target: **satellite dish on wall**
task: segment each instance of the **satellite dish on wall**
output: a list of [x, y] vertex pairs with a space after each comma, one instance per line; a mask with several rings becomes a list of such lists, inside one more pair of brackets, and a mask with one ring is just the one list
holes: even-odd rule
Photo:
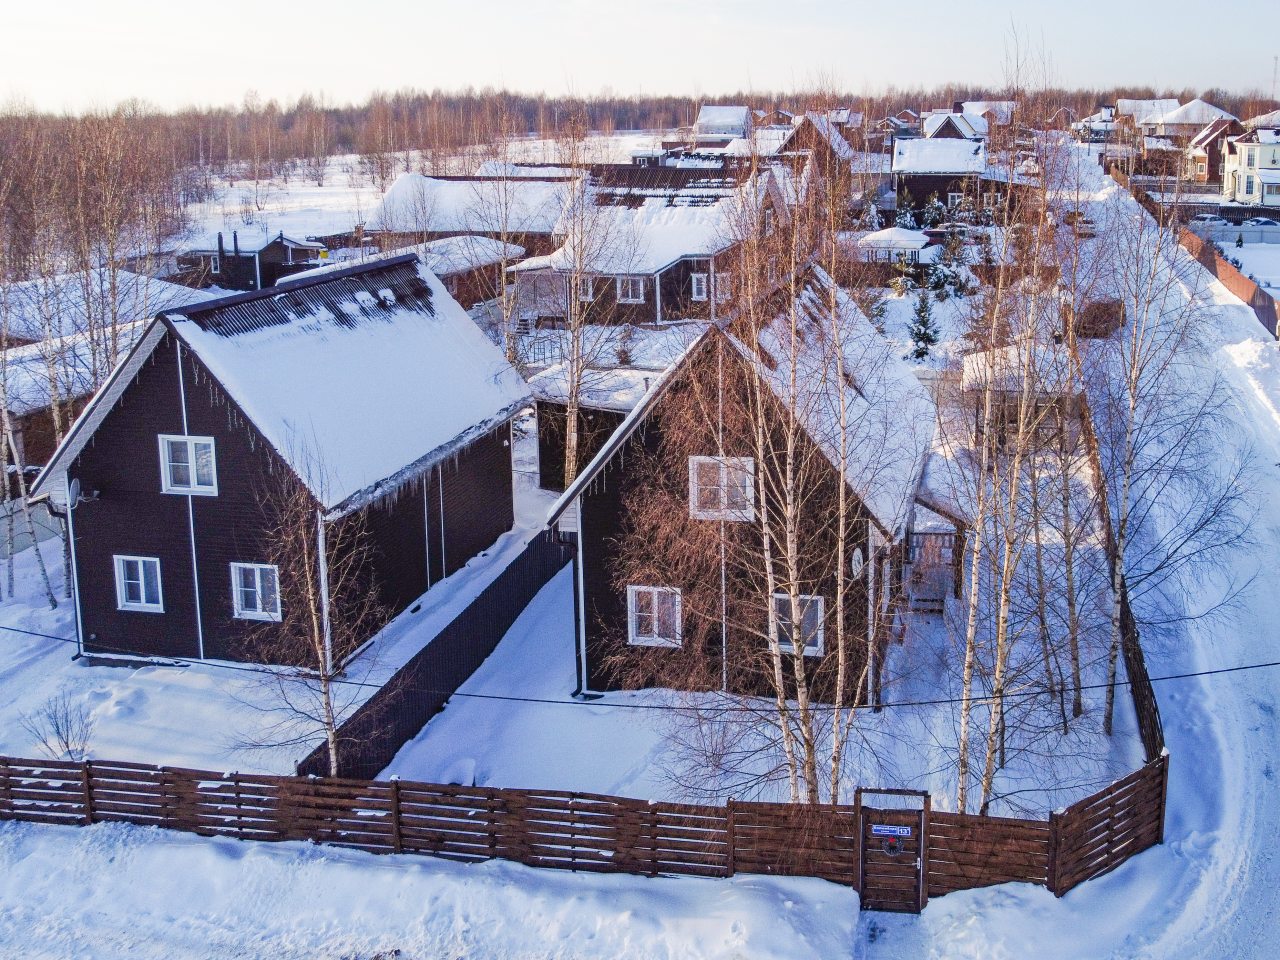
[[851, 560], [851, 572], [853, 577], [857, 578], [862, 575], [865, 565], [865, 558], [861, 547], [855, 547], [852, 553]]
[[71, 479], [68, 489], [68, 506], [74, 506], [80, 501], [81, 487], [79, 478]]

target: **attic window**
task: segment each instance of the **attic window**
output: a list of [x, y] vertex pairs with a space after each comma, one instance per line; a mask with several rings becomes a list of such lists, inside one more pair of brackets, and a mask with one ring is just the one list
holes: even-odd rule
[[755, 467], [753, 458], [725, 457], [691, 457], [689, 461], [690, 487], [690, 514], [693, 519], [739, 521], [753, 521], [755, 514]]
[[691, 288], [690, 300], [694, 301], [706, 301], [708, 296], [708, 277], [706, 273], [694, 273], [690, 274]]
[[214, 437], [192, 437], [177, 435], [159, 435], [162, 487], [163, 493], [217, 496], [217, 485]]
[[217, 275], [221, 273], [221, 259], [219, 255], [215, 254], [211, 256], [210, 265], [210, 274]]

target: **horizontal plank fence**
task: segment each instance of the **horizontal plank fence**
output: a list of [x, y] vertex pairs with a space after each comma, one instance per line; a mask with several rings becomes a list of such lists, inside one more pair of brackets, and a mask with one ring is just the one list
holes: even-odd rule
[[[80, 763], [0, 757], [0, 819], [67, 825], [120, 822], [254, 841], [309, 841], [381, 853], [421, 854], [461, 861], [504, 859], [532, 866], [612, 873], [727, 877], [739, 872], [814, 877], [860, 887], [862, 806], [818, 806], [731, 801], [724, 806], [655, 802], [593, 794], [424, 783], [246, 775], [98, 760]], [[1168, 756], [1043, 821], [938, 812], [925, 813], [925, 882], [929, 896], [1007, 882], [1043, 884], [1059, 895], [1162, 840]]]
[[[368, 700], [338, 726], [338, 774], [344, 777], [373, 778], [385, 769], [403, 745], [413, 739], [490, 654], [538, 592], [574, 557], [574, 546], [560, 541], [554, 533], [545, 530], [534, 537], [522, 552], [493, 581]], [[296, 765], [299, 775], [321, 776], [329, 772], [328, 748], [322, 743]]]

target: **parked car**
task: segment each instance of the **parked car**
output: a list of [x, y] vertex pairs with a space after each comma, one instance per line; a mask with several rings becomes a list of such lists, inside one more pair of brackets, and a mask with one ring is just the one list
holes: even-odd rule
[[1230, 226], [1230, 222], [1220, 216], [1212, 214], [1197, 214], [1190, 219], [1189, 224], [1194, 225], [1202, 226], [1223, 227]]
[[1253, 217], [1243, 221], [1243, 226], [1256, 227], [1273, 227], [1280, 226], [1280, 221], [1265, 217]]

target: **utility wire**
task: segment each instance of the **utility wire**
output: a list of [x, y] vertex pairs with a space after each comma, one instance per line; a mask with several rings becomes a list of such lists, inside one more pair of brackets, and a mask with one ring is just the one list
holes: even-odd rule
[[[541, 698], [441, 690], [417, 687], [416, 692], [453, 697], [520, 703], [581, 706], [585, 704], [624, 709], [679, 712], [689, 712], [700, 708], [666, 704], [631, 703], [611, 701]], [[257, 666], [199, 659], [167, 656], [162, 658], [141, 661], [143, 665], [160, 665], [178, 663], [264, 675], [280, 679], [282, 672]], [[1280, 667], [1280, 661], [1271, 661], [1149, 677], [1150, 683], [1211, 676]], [[884, 702], [877, 707], [870, 705], [847, 706], [840, 708], [862, 711], [882, 709], [964, 704], [964, 698], [951, 697], [925, 700]], [[0, 630], [77, 645], [76, 639], [0, 625]], [[1050, 694], [1049, 689], [1038, 685], [1031, 689], [1006, 693], [1002, 698], [1007, 701], [1033, 698]], [[380, 690], [385, 684], [334, 677], [329, 681], [334, 684]], [[713, 706], [708, 708], [723, 713], [760, 713], [762, 708], [740, 706]], [[1108, 683], [1082, 684], [1081, 691], [1105, 689]], [[811, 710], [836, 710], [832, 704], [813, 704]], [[977, 696], [969, 698], [969, 704], [983, 703], [994, 698]], [[131, 653], [121, 648], [104, 647], [102, 652], [126, 654]], [[1133, 680], [1116, 680], [1115, 686], [1132, 686]], [[299, 674], [299, 679], [307, 679], [307, 674]]]

